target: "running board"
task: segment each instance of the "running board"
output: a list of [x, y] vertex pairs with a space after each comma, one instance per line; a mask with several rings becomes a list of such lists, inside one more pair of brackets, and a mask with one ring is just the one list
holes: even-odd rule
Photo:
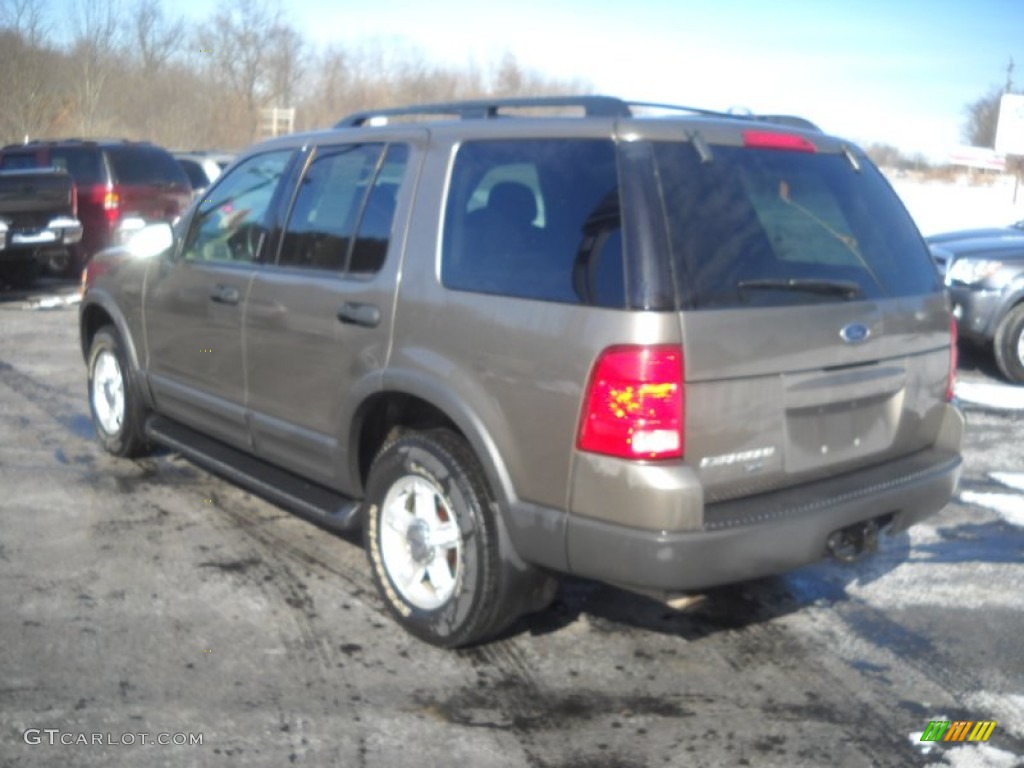
[[334, 530], [351, 531], [359, 528], [361, 503], [224, 444], [164, 416], [151, 415], [145, 425], [145, 435], [153, 442], [177, 452], [197, 464], [277, 504]]

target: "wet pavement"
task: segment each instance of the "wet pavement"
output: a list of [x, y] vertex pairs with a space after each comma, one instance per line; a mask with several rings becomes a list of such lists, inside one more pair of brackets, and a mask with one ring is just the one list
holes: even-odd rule
[[[986, 389], [984, 402], [968, 403], [966, 466], [961, 499], [911, 533], [884, 539], [877, 555], [852, 567], [826, 562], [788, 575], [710, 591], [680, 609], [587, 581], [565, 579], [553, 607], [521, 622], [501, 640], [479, 648], [449, 653], [421, 644], [392, 624], [373, 589], [359, 543], [324, 531], [166, 452], [135, 462], [107, 457], [93, 436], [85, 396], [85, 368], [78, 345], [74, 285], [46, 280], [36, 292], [0, 293], [0, 720], [0, 766], [210, 765], [636, 767], [645, 766], [1017, 766], [1024, 759], [1024, 410], [998, 407], [999, 390]], [[995, 720], [997, 724], [988, 743], [926, 744], [919, 737], [932, 720]], [[965, 353], [962, 381], [1002, 387], [986, 357]]]

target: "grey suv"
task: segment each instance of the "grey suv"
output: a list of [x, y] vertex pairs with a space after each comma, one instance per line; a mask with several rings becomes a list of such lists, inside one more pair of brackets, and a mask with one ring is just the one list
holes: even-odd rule
[[936, 266], [944, 277], [951, 297], [961, 339], [986, 347], [992, 351], [1000, 371], [1011, 383], [1024, 384], [1024, 227], [1024, 221], [1007, 228], [944, 233], [927, 238]]
[[950, 307], [923, 241], [890, 188], [861, 150], [795, 119], [739, 117], [677, 107], [641, 117], [643, 107], [603, 96], [446, 104], [354, 115], [331, 130], [276, 139], [249, 149], [172, 230], [164, 224], [145, 229], [129, 247], [98, 256], [88, 268], [80, 318], [91, 408], [99, 437], [112, 454], [134, 457], [153, 443], [170, 447], [279, 503], [345, 530], [361, 525], [373, 578], [396, 621], [426, 641], [450, 647], [480, 642], [552, 599], [555, 574], [572, 573], [647, 593], [666, 594], [777, 573], [832, 554], [850, 560], [875, 543], [879, 530], [900, 531], [948, 503], [959, 476], [962, 418], [950, 403], [953, 372]]

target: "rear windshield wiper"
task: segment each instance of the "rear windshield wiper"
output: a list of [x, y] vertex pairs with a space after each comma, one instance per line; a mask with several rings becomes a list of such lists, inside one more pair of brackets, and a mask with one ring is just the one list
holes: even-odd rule
[[853, 299], [864, 295], [860, 285], [850, 281], [803, 278], [764, 278], [762, 279], [752, 279], [739, 281], [736, 285], [737, 290], [773, 290], [802, 292], [834, 296], [839, 296], [845, 299]]

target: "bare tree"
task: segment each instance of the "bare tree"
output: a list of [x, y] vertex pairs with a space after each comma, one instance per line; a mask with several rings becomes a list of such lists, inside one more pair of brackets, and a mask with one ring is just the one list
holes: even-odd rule
[[72, 37], [71, 57], [76, 69], [75, 91], [77, 99], [79, 129], [86, 135], [93, 133], [97, 127], [97, 116], [103, 95], [111, 76], [119, 66], [123, 43], [123, 27], [120, 21], [121, 12], [118, 0], [80, 0], [74, 7], [71, 17]]
[[183, 18], [169, 19], [165, 16], [160, 0], [137, 0], [131, 12], [129, 21], [132, 58], [141, 65], [142, 74], [148, 77], [155, 75], [161, 68], [166, 66], [173, 56], [180, 51], [185, 35], [185, 26]]
[[60, 116], [67, 99], [61, 55], [46, 44], [50, 29], [45, 17], [43, 3], [39, 0], [0, 0], [0, 70], [3, 74], [4, 106], [0, 113], [0, 139], [7, 141], [43, 136]]
[[239, 148], [256, 137], [261, 107], [272, 106], [297, 107], [297, 125], [302, 128], [324, 127], [355, 110], [408, 103], [501, 95], [541, 95], [587, 90], [585, 84], [551, 79], [525, 68], [509, 53], [494, 63], [461, 67], [433, 61], [415, 46], [397, 39], [372, 40], [357, 47], [336, 44], [317, 51], [287, 19], [277, 0], [224, 1], [202, 21], [192, 26], [166, 13], [166, 0], [77, 0], [70, 7], [67, 42], [58, 46], [47, 28], [46, 0], [0, 0], [0, 69], [4, 90], [4, 109], [0, 111], [0, 141], [18, 140], [25, 137], [105, 133], [152, 140], [170, 146]]
[[269, 81], [268, 96], [278, 107], [293, 107], [298, 96], [299, 86], [305, 71], [305, 62], [306, 42], [297, 29], [282, 21], [273, 32], [273, 41], [268, 52]]
[[962, 134], [965, 141], [972, 146], [992, 148], [994, 144], [999, 111], [1000, 100], [1004, 89], [998, 88], [965, 107], [967, 118], [962, 130]]
[[301, 36], [285, 19], [280, 7], [265, 0], [255, 0], [245, 3], [223, 3], [214, 14], [209, 32], [202, 30], [199, 36], [200, 48], [208, 52], [207, 73], [223, 85], [225, 117], [233, 124], [234, 131], [246, 141], [251, 141], [256, 135], [260, 109], [279, 98], [292, 98], [301, 72], [301, 54], [304, 42]]

